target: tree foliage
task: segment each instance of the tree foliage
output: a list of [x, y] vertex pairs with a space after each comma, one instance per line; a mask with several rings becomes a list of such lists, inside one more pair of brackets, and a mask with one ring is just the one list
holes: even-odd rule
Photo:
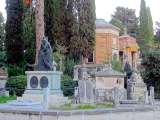
[[149, 33], [148, 20], [146, 6], [146, 4], [144, 0], [141, 0], [140, 11], [140, 19], [139, 34], [139, 39], [143, 39], [147, 40], [148, 43], [151, 44], [151, 42], [149, 38]]
[[124, 72], [126, 72], [126, 77], [124, 79], [125, 89], [127, 86], [127, 79], [129, 79], [132, 73], [132, 69], [129, 63], [127, 62], [124, 67]]
[[[57, 11], [56, 11], [56, 7], [57, 7], [59, 7], [55, 5], [57, 4], [57, 0], [44, 0], [44, 15], [45, 29], [45, 36], [47, 36], [50, 43], [52, 47], [53, 47], [55, 43], [53, 33], [54, 35], [54, 30], [53, 26], [54, 28], [54, 23], [56, 23], [55, 19], [56, 20], [54, 17], [58, 14], [56, 12], [59, 10], [59, 8], [57, 8]], [[57, 27], [56, 29], [58, 29]]]
[[148, 40], [149, 38], [149, 44], [153, 44], [154, 35], [153, 24], [152, 18], [151, 14], [150, 9], [151, 8], [147, 7], [147, 11], [148, 23], [148, 27], [149, 33], [148, 38], [149, 36]]
[[154, 38], [154, 42], [159, 45], [158, 46], [160, 45], [160, 22], [158, 21], [156, 21], [156, 30]]
[[4, 31], [5, 27], [4, 18], [2, 13], [0, 11], [0, 49], [2, 52], [3, 49], [4, 37], [4, 33], [5, 29]]
[[[73, 52], [78, 54], [81, 55], [81, 58], [85, 57], [89, 57], [92, 53], [94, 49], [95, 43], [95, 0], [78, 0], [75, 4], [75, 9], [76, 9], [74, 14], [76, 19], [74, 21], [72, 28], [72, 33], [73, 37], [71, 39], [71, 48]], [[82, 61], [83, 63], [83, 58]]]
[[[53, 35], [54, 42], [55, 44], [55, 40], [59, 46], [60, 43], [61, 45], [65, 45], [65, 25], [66, 15], [65, 17], [66, 13], [65, 15], [66, 11], [65, 7], [66, 3], [66, 0], [55, 0], [54, 2], [55, 6], [54, 4], [53, 14], [54, 12], [53, 18], [54, 16], [53, 20], [54, 18], [53, 27]], [[55, 47], [54, 44], [53, 47]]]
[[75, 64], [76, 65], [80, 63], [79, 59], [80, 61], [80, 59], [78, 55], [73, 53], [69, 53], [66, 57], [65, 66], [64, 74], [68, 75], [69, 76], [73, 79], [74, 75], [73, 70], [74, 72], [73, 68]]
[[144, 81], [147, 85], [148, 86], [152, 86], [156, 87], [160, 82], [160, 63], [159, 65], [160, 57], [160, 50], [158, 49], [154, 49], [156, 50], [145, 51], [145, 53], [143, 53], [142, 59], [142, 63], [141, 63], [143, 67], [142, 71], [141, 72], [142, 77]]
[[108, 22], [111, 23], [113, 25], [114, 25], [119, 28], [120, 28], [119, 34], [120, 36], [124, 34], [124, 28], [122, 24], [118, 19], [114, 18], [113, 18]]
[[25, 18], [23, 22], [23, 26], [24, 30], [23, 34], [24, 46], [24, 59], [26, 59], [27, 63], [32, 64], [34, 64], [35, 60], [36, 51], [35, 47], [36, 49], [36, 40], [35, 25], [35, 10], [33, 7], [32, 10], [26, 6], [25, 5], [26, 9], [25, 14]]
[[127, 28], [127, 31], [128, 35], [129, 35], [136, 38], [138, 37], [138, 18], [136, 17], [135, 10], [127, 8], [121, 7], [117, 7], [115, 12], [111, 16], [112, 20], [114, 18], [120, 21], [120, 22], [123, 26]]
[[6, 0], [7, 19], [6, 24], [6, 29], [5, 27], [6, 35], [5, 45], [6, 47], [6, 54], [8, 62], [13, 64], [15, 65], [21, 61], [23, 60], [23, 1], [21, 0]]

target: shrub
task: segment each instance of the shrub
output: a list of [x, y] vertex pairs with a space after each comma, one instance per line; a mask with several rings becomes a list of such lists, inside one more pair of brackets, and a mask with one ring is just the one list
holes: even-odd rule
[[[8, 79], [5, 86], [7, 88], [25, 88], [26, 85], [27, 87], [27, 76], [19, 75], [21, 76], [13, 76]], [[24, 90], [9, 90], [9, 92], [12, 96], [14, 93], [13, 91], [15, 91], [15, 93], [17, 96], [21, 96], [24, 92]]]
[[[61, 78], [61, 89], [72, 88], [76, 87], [77, 86], [78, 86], [76, 81], [73, 81], [70, 77], [66, 75], [62, 75]], [[74, 90], [62, 90], [65, 97], [66, 96], [72, 96], [74, 92]]]
[[20, 62], [19, 62], [17, 67], [14, 67], [12, 66], [8, 68], [8, 75], [9, 77], [14, 76], [25, 75], [25, 72], [27, 64], [26, 60], [25, 59], [23, 60]]
[[8, 70], [8, 77], [15, 76], [23, 75], [24, 73], [23, 74], [23, 69], [19, 67], [13, 67], [15, 68], [10, 68], [6, 69]]

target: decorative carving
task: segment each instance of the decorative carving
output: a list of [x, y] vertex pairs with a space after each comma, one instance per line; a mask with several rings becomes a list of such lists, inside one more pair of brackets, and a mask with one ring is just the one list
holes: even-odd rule
[[46, 37], [44, 37], [42, 41], [41, 46], [39, 52], [38, 59], [38, 63], [35, 67], [34, 70], [36, 71], [40, 71], [53, 70], [53, 58], [52, 49], [48, 41], [48, 38]]
[[30, 82], [30, 86], [33, 88], [37, 88], [38, 84], [38, 78], [36, 76], [32, 76], [34, 77], [31, 77]]
[[42, 78], [41, 76], [40, 83], [41, 88], [46, 88], [48, 85], [48, 78], [44, 76]]

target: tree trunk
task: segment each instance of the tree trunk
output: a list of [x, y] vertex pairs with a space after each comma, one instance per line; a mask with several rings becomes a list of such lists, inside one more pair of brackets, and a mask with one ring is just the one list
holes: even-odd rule
[[36, 19], [35, 17], [36, 21], [36, 53], [35, 64], [39, 63], [38, 62], [38, 54], [41, 44], [41, 42], [44, 36], [44, 0], [36, 0], [36, 17], [35, 15]]

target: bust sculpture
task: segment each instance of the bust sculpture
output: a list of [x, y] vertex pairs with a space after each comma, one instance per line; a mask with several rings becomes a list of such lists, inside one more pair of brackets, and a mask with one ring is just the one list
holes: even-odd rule
[[49, 42], [48, 43], [48, 38], [46, 37], [44, 37], [42, 41], [38, 56], [38, 64], [35, 66], [34, 70], [37, 71], [52, 71], [53, 69], [53, 58], [52, 49]]

